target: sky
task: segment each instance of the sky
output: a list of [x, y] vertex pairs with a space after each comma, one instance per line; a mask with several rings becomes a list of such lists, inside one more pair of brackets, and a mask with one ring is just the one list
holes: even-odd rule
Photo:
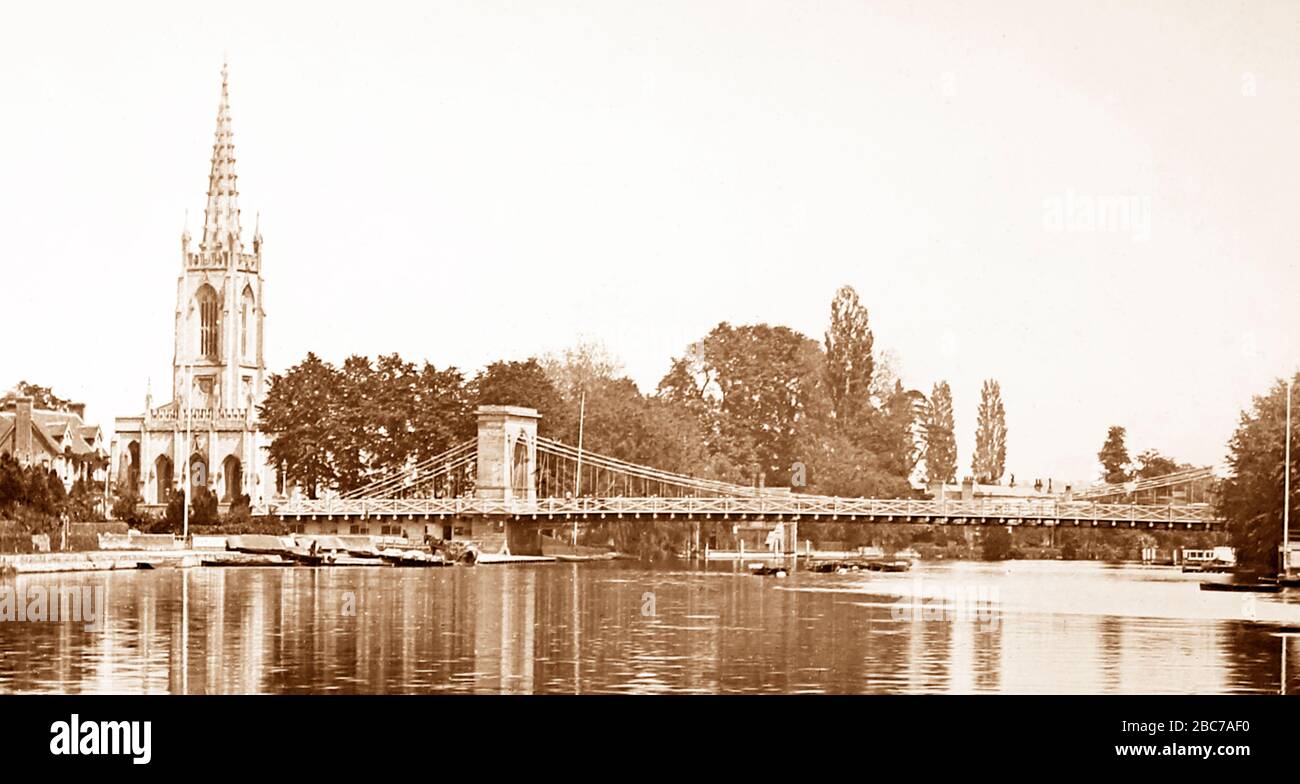
[[1220, 463], [1242, 407], [1300, 362], [1300, 316], [1294, 302], [1300, 186], [1300, 4], [1191, 2], [604, 2], [250, 3], [25, 3], [8, 9], [0, 38], [0, 302], [0, 388], [26, 378], [88, 403], [88, 416], [110, 430], [113, 417], [140, 413], [147, 385], [167, 397], [181, 231], [200, 233], [223, 61], [227, 60], [245, 242], [258, 215], [264, 239], [267, 366], [279, 372], [312, 351], [330, 360], [388, 353], [468, 370], [598, 340], [648, 393], [684, 348], [720, 322], [784, 324], [820, 340], [836, 288], [852, 284], [868, 309], [877, 347], [896, 354], [904, 384], [927, 392], [941, 378], [953, 386], [961, 471], [968, 473], [981, 380], [999, 379], [1007, 414], [1009, 471], [1018, 477], [1093, 478], [1108, 425], [1126, 426], [1131, 453], [1154, 447], [1183, 462]]

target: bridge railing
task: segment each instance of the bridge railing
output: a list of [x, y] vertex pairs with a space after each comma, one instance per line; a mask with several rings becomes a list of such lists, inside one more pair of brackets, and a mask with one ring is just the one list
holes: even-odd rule
[[1218, 519], [1208, 504], [1180, 505], [1105, 504], [1084, 501], [975, 499], [971, 501], [845, 498], [797, 496], [725, 497], [673, 497], [543, 498], [533, 502], [487, 500], [470, 497], [442, 499], [346, 499], [294, 500], [281, 505], [272, 513], [282, 516], [314, 516], [341, 517], [453, 515], [665, 515], [799, 515], [886, 519], [895, 518], [1030, 520], [1208, 524]]

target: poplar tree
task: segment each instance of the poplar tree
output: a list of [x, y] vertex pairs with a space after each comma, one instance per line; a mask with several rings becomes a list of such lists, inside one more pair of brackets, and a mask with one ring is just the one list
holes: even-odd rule
[[934, 386], [925, 408], [922, 430], [926, 471], [929, 480], [949, 483], [955, 481], [957, 468], [957, 456], [952, 398], [949, 384], [945, 381], [939, 381]]
[[1131, 477], [1128, 469], [1130, 459], [1125, 442], [1126, 428], [1119, 426], [1110, 426], [1107, 436], [1102, 448], [1096, 455], [1104, 470], [1103, 477], [1105, 482], [1109, 484], [1115, 484], [1127, 481]]
[[1007, 429], [1005, 422], [1005, 410], [1001, 399], [1000, 386], [996, 380], [988, 379], [983, 384], [981, 392], [981, 400], [978, 411], [975, 450], [972, 461], [972, 469], [976, 480], [985, 483], [999, 483], [1005, 470]]
[[831, 304], [830, 326], [824, 335], [825, 358], [824, 363], [824, 376], [832, 413], [842, 429], [859, 425], [862, 415], [870, 409], [870, 391], [874, 367], [873, 352], [873, 336], [869, 326], [867, 309], [860, 303], [857, 293], [851, 286], [845, 285], [838, 290]]

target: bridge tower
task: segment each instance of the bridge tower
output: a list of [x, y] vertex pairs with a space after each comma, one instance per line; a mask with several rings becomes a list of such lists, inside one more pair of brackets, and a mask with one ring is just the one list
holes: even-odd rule
[[536, 504], [536, 486], [537, 427], [540, 416], [536, 409], [514, 406], [488, 405], [477, 408], [477, 453], [476, 492], [478, 499], [511, 502], [518, 504]]

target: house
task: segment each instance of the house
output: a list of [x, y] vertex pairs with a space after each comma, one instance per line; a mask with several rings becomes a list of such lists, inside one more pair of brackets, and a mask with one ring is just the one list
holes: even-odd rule
[[69, 492], [78, 479], [102, 484], [107, 477], [108, 455], [101, 428], [84, 422], [84, 404], [70, 404], [67, 410], [36, 409], [32, 397], [17, 397], [6, 403], [0, 411], [0, 454], [8, 454], [25, 466], [37, 465], [55, 471]]

